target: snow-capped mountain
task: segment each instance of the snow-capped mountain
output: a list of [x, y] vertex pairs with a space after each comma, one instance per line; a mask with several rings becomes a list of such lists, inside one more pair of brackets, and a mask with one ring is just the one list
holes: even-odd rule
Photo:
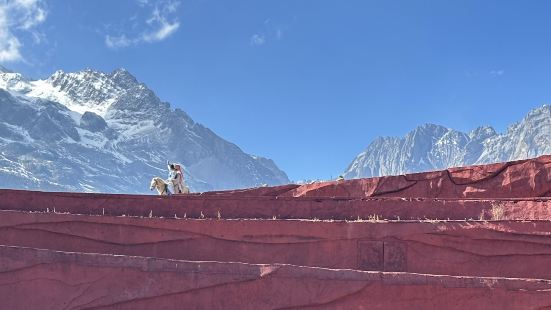
[[275, 185], [289, 182], [287, 175], [268, 159], [247, 154], [234, 144], [226, 141], [204, 126], [195, 122], [182, 110], [171, 108], [170, 103], [162, 102], [150, 89], [122, 68], [109, 74], [92, 70], [70, 73], [58, 71], [44, 80], [29, 80], [20, 74], [0, 67], [0, 187], [70, 191], [142, 193], [148, 191], [149, 182], [153, 176], [166, 177], [166, 160], [178, 161], [186, 167], [186, 180], [194, 191], [250, 187], [266, 184]]
[[405, 173], [444, 169], [450, 167], [489, 163], [531, 158], [546, 154], [551, 154], [551, 106], [545, 105], [531, 111], [521, 122], [511, 125], [505, 133], [499, 134], [491, 127], [480, 127], [475, 129], [468, 134], [441, 126], [432, 124], [426, 124], [418, 127], [402, 138], [394, 137], [380, 137], [374, 140], [365, 150], [356, 157], [344, 172], [344, 178], [354, 178], [404, 174]]

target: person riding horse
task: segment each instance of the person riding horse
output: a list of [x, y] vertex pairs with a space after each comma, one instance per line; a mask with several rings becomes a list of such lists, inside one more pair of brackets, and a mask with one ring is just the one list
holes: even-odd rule
[[157, 189], [159, 195], [186, 194], [190, 193], [189, 187], [185, 186], [182, 165], [177, 163], [170, 164], [167, 160], [167, 164], [169, 171], [169, 175], [167, 180], [163, 180], [163, 179], [159, 177], [154, 177], [151, 181], [150, 186], [150, 190]]
[[173, 188], [173, 193], [178, 194], [184, 193], [185, 190], [184, 185], [182, 172], [179, 170], [176, 164], [170, 164], [167, 160], [167, 165], [169, 170], [169, 174], [168, 179], [170, 182]]

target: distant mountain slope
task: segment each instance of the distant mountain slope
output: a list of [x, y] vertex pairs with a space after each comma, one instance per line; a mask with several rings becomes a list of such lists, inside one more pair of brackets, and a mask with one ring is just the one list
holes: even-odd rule
[[166, 176], [166, 160], [178, 161], [185, 165], [189, 184], [196, 191], [250, 187], [266, 184], [275, 185], [289, 182], [287, 175], [277, 167], [273, 161], [244, 153], [238, 146], [224, 140], [203, 125], [196, 123], [182, 110], [171, 108], [170, 104], [163, 102], [145, 85], [139, 82], [126, 70], [120, 69], [108, 74], [92, 70], [70, 73], [58, 71], [45, 80], [29, 80], [21, 75], [0, 67], [0, 187], [71, 191], [115, 192], [138, 193], [148, 191], [149, 182], [154, 175]]
[[506, 133], [498, 134], [492, 127], [479, 127], [468, 134], [433, 124], [426, 124], [418, 127], [402, 138], [392, 137], [381, 137], [374, 140], [365, 150], [356, 157], [344, 172], [345, 178], [354, 178], [404, 174], [405, 173], [444, 169], [450, 167], [525, 159], [547, 154], [551, 154], [551, 106], [545, 105], [529, 112], [527, 116], [520, 122], [510, 126]]

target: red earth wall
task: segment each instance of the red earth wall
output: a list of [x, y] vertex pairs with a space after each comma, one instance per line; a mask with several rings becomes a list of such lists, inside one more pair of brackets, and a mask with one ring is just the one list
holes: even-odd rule
[[335, 182], [316, 183], [299, 187], [285, 193], [284, 196], [305, 197], [335, 196], [340, 197], [420, 197], [443, 198], [500, 198], [547, 197], [551, 196], [551, 156], [545, 155], [534, 159], [485, 165], [445, 169], [447, 170], [396, 176], [391, 176]]
[[488, 198], [480, 199], [451, 199], [383, 197], [379, 198], [275, 197], [195, 196], [151, 196], [77, 193], [55, 193], [9, 190], [0, 190], [0, 210], [17, 210], [79, 214], [127, 216], [146, 216], [189, 218], [214, 218], [235, 219], [244, 218], [267, 219], [309, 219], [332, 220], [349, 220], [366, 219], [377, 216], [382, 219], [403, 220], [444, 219], [455, 220], [478, 219], [492, 219], [492, 210], [498, 207], [504, 210], [504, 219], [551, 219], [550, 197], [495, 199]]
[[0, 244], [75, 252], [89, 252], [165, 258], [195, 261], [243, 262], [248, 263], [283, 263], [304, 266], [314, 266], [330, 268], [384, 271], [398, 271], [431, 274], [551, 279], [551, 225], [550, 221], [524, 222], [510, 221], [400, 222], [331, 222], [296, 220], [202, 220], [118, 217], [0, 211]]
[[58, 252], [46, 250], [0, 246], [0, 295], [5, 309], [245, 309], [409, 309], [546, 309], [551, 306], [551, 282], [546, 280], [459, 277], [328, 269], [287, 265], [204, 262], [192, 262], [151, 258], [79, 253]]

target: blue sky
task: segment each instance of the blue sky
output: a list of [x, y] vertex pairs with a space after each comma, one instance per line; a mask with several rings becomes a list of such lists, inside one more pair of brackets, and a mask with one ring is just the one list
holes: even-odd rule
[[91, 68], [109, 72], [122, 66], [155, 91], [161, 99], [185, 110], [190, 116], [249, 153], [271, 158], [294, 180], [336, 177], [377, 135], [401, 136], [422, 123], [431, 122], [466, 132], [480, 125], [490, 125], [503, 132], [508, 124], [519, 120], [532, 108], [551, 102], [551, 1], [498, 1], [484, 0], [431, 1], [411, 0], [397, 1], [249, 0], [183, 0], [179, 1], [113, 0], [51, 0], [0, 0], [0, 64], [34, 78], [44, 77], [59, 69], [70, 71]]

